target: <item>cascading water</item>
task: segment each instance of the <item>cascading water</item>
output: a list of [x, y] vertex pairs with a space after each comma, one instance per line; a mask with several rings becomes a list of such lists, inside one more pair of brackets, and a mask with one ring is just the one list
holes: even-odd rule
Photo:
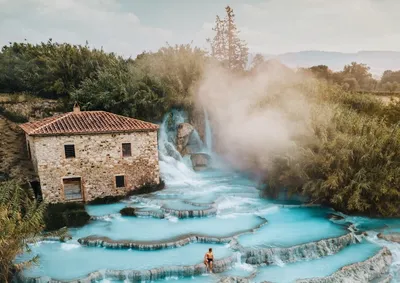
[[[72, 239], [64, 243], [45, 241], [31, 246], [33, 253], [41, 256], [40, 264], [24, 271], [23, 276], [40, 278], [28, 282], [50, 282], [50, 278], [68, 281], [80, 279], [84, 282], [147, 282], [170, 279], [180, 282], [216, 282], [226, 276], [249, 278], [250, 282], [293, 282], [297, 279], [328, 276], [334, 273], [343, 266], [364, 261], [377, 253], [382, 246], [388, 246], [393, 255], [393, 262], [390, 268], [393, 283], [399, 283], [399, 245], [376, 238], [376, 231], [400, 226], [400, 219], [385, 220], [383, 225], [365, 217], [360, 225], [354, 225], [359, 231], [368, 231], [369, 236], [360, 243], [355, 242], [355, 235], [347, 229], [349, 221], [357, 224], [360, 218], [346, 218], [335, 223], [327, 218], [334, 210], [318, 207], [305, 207], [283, 202], [276, 202], [260, 198], [257, 183], [237, 173], [219, 170], [193, 171], [187, 155], [182, 157], [176, 148], [176, 137], [178, 125], [187, 121], [186, 115], [180, 111], [173, 111], [164, 118], [159, 131], [159, 159], [161, 174], [166, 183], [166, 189], [155, 193], [133, 197], [120, 203], [108, 205], [88, 205], [87, 210], [93, 217], [91, 223], [83, 227], [70, 230]], [[204, 147], [197, 133], [193, 131], [191, 144], [197, 144], [199, 152], [212, 153], [211, 127], [205, 110], [206, 139]], [[215, 258], [215, 276], [207, 276], [203, 262], [204, 252], [213, 247]], [[135, 210], [135, 216], [120, 216], [119, 211], [127, 205]], [[16, 260], [28, 260], [33, 255], [23, 255]], [[362, 266], [357, 269], [365, 274], [371, 270]]]
[[207, 152], [210, 154], [213, 152], [213, 140], [211, 127], [208, 115], [208, 113], [206, 109], [204, 109], [205, 125], [205, 136]]

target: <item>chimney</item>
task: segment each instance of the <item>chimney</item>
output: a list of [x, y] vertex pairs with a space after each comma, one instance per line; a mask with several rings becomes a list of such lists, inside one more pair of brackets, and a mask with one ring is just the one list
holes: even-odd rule
[[78, 103], [76, 101], [73, 107], [73, 112], [75, 113], [79, 113], [80, 111], [80, 107]]

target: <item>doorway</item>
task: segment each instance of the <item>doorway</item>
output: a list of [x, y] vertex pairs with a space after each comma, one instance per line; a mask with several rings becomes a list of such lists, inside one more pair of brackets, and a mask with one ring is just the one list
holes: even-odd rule
[[63, 179], [64, 197], [66, 201], [74, 200], [76, 201], [83, 200], [81, 182], [81, 177], [74, 177], [70, 178], [65, 178]]

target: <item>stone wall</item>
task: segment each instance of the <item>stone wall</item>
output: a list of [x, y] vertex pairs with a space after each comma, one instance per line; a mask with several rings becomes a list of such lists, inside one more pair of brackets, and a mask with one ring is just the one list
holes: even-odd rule
[[[39, 175], [43, 197], [47, 203], [64, 202], [63, 177], [81, 177], [83, 201], [90, 201], [99, 197], [123, 195], [129, 191], [144, 184], [159, 183], [159, 169], [157, 143], [157, 131], [151, 132], [142, 132], [111, 134], [85, 135], [62, 135], [58, 136], [28, 137], [31, 145], [32, 160]], [[75, 158], [65, 158], [64, 149], [64, 144], [75, 144]], [[122, 143], [131, 143], [132, 149], [132, 157], [122, 157]], [[126, 188], [115, 188], [115, 175], [125, 175]]]

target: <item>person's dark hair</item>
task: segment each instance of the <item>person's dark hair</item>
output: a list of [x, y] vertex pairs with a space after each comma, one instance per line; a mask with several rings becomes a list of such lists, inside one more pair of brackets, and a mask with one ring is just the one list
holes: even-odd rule
[[212, 248], [209, 248], [209, 252], [213, 251], [212, 250]]

